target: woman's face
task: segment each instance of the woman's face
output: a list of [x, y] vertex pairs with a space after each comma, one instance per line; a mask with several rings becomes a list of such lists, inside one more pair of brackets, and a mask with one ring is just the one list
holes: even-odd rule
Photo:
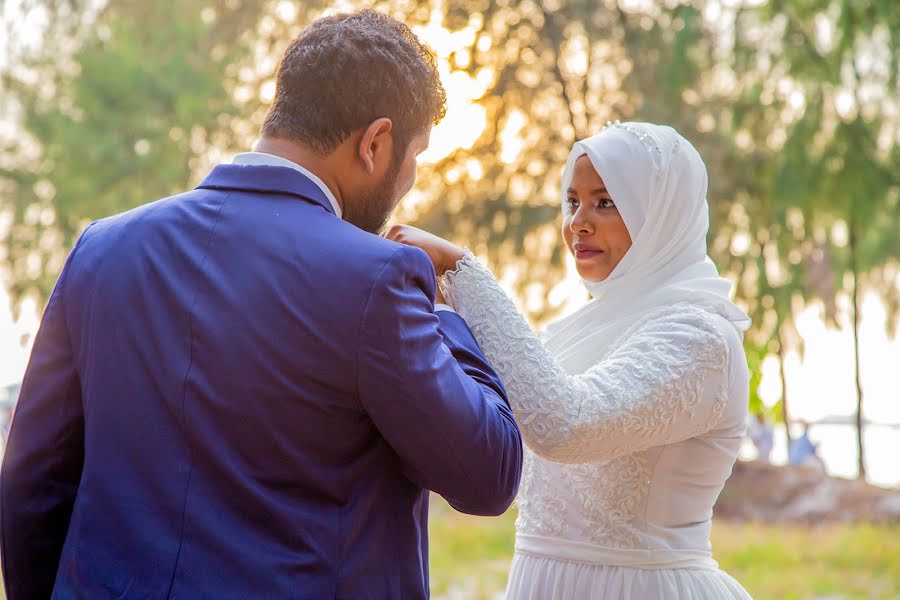
[[577, 270], [583, 279], [591, 281], [602, 281], [607, 278], [631, 246], [632, 240], [623, 220], [601, 177], [595, 170], [588, 157], [584, 155], [577, 159], [567, 196], [562, 229], [567, 246], [575, 258]]

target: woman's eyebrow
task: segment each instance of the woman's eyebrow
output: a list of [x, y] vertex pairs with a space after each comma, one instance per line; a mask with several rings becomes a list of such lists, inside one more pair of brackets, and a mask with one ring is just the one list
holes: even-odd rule
[[[608, 189], [604, 186], [602, 186], [588, 191], [588, 193], [593, 195], [607, 193], [608, 195]], [[572, 194], [576, 194], [577, 192], [575, 189], [570, 187], [567, 191], [567, 193]]]

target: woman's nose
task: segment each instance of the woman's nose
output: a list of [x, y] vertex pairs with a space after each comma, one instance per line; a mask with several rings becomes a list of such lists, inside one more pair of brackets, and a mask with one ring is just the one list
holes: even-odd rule
[[584, 207], [580, 206], [574, 215], [570, 223], [570, 229], [575, 233], [584, 234], [593, 233], [593, 226]]

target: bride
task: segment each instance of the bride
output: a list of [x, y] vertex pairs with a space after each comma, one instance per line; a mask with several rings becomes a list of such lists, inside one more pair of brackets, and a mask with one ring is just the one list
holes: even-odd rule
[[516, 543], [507, 592], [508, 599], [745, 599], [751, 596], [712, 559], [710, 537], [713, 506], [732, 469], [744, 431], [748, 397], [748, 373], [741, 339], [750, 319], [728, 299], [729, 283], [720, 277], [706, 250], [708, 219], [706, 167], [694, 147], [672, 128], [652, 124], [615, 122], [593, 137], [574, 144], [563, 175], [563, 238], [593, 299], [576, 313], [549, 326], [545, 336], [537, 337], [493, 276], [471, 253], [425, 232], [405, 226], [392, 227], [387, 237], [425, 249], [436, 266], [443, 297], [468, 323], [484, 353], [501, 376], [528, 449], [519, 498]]

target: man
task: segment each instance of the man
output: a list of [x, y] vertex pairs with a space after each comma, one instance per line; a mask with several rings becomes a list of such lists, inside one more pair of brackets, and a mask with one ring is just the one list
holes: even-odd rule
[[812, 466], [824, 470], [824, 464], [817, 453], [817, 445], [812, 442], [809, 436], [809, 432], [810, 426], [809, 422], [801, 421], [803, 427], [803, 431], [799, 438], [790, 440], [788, 451], [788, 464], [795, 465]]
[[377, 13], [368, 11], [317, 20], [290, 45], [279, 69], [275, 99], [256, 150], [215, 168], [195, 190], [92, 224], [76, 243], [49, 301], [24, 381], [0, 480], [3, 568], [8, 598], [427, 598], [427, 489], [443, 495], [457, 510], [486, 516], [504, 512], [516, 494], [522, 458], [520, 438], [501, 385], [460, 317], [448, 311], [434, 312], [435, 277], [427, 255], [375, 235], [414, 180], [416, 154], [427, 148], [431, 125], [443, 116], [445, 97], [432, 56], [403, 24]]

